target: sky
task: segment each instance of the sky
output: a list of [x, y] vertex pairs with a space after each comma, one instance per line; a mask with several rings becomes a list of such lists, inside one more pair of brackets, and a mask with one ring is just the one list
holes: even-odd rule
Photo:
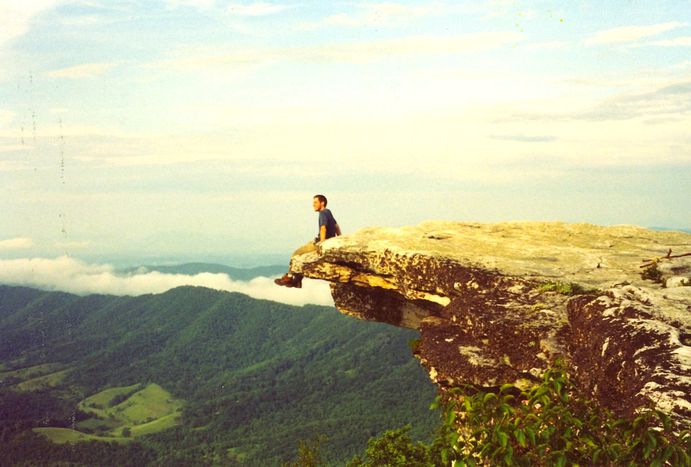
[[311, 209], [312, 194], [323, 193], [345, 234], [367, 226], [409, 225], [430, 219], [488, 222], [542, 220], [691, 228], [691, 1], [605, 1], [292, 1], [163, 0], [147, 2], [86, 0], [0, 0], [0, 260], [21, 260], [29, 272], [34, 260], [74, 260], [98, 268], [117, 263], [145, 264], [149, 261], [216, 261], [238, 266], [287, 261], [291, 251], [316, 234], [316, 215]]

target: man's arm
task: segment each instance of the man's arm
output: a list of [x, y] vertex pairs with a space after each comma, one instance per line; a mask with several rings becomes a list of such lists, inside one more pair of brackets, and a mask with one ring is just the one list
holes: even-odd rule
[[327, 226], [324, 225], [320, 226], [319, 237], [320, 240], [319, 241], [321, 242], [325, 241], [326, 237], [326, 227]]
[[340, 227], [337, 223], [335, 226], [336, 235], [339, 236], [343, 235], [342, 234], [340, 228]]

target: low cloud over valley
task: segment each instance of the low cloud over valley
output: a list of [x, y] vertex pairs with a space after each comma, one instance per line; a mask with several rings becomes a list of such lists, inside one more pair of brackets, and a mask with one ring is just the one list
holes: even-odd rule
[[92, 294], [139, 295], [150, 293], [161, 293], [173, 288], [186, 285], [207, 287], [212, 289], [243, 293], [257, 299], [265, 299], [295, 305], [314, 304], [332, 306], [333, 303], [328, 285], [318, 281], [304, 280], [302, 289], [289, 289], [276, 286], [271, 277], [258, 277], [248, 281], [237, 281], [222, 273], [175, 274], [144, 270], [127, 273], [119, 273], [113, 266], [106, 264], [90, 264], [80, 260], [66, 256], [54, 258], [38, 258], [0, 259], [0, 284], [18, 285], [48, 290], [62, 291], [82, 295]]

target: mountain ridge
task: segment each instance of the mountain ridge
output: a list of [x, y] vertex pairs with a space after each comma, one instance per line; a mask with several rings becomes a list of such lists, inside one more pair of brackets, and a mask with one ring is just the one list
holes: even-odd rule
[[145, 265], [120, 269], [117, 272], [124, 274], [158, 272], [172, 274], [182, 274], [193, 275], [201, 273], [226, 274], [232, 279], [246, 281], [259, 277], [271, 277], [285, 272], [286, 267], [281, 265], [276, 265], [260, 266], [245, 268], [240, 268], [217, 263], [192, 262], [169, 265]]
[[[369, 437], [393, 425], [415, 422], [416, 436], [428, 436], [437, 418], [427, 409], [436, 391], [411, 355], [407, 342], [418, 334], [375, 323], [371, 327], [342, 316], [334, 308], [309, 305], [298, 307], [196, 286], [180, 286], [160, 294], [129, 297], [98, 295], [84, 297], [60, 292], [46, 292], [24, 287], [0, 286], [0, 362], [4, 364], [0, 376], [16, 368], [49, 363], [62, 364], [50, 371], [68, 370], [56, 386], [11, 396], [13, 380], [0, 383], [0, 406], [3, 397], [24, 397], [30, 407], [32, 398], [41, 396], [43, 412], [23, 420], [30, 426], [69, 426], [78, 402], [109, 387], [156, 383], [185, 401], [181, 426], [134, 440], [154, 459], [195, 459], [200, 463], [214, 463], [210, 459], [227, 459], [228, 448], [248, 462], [272, 464], [292, 458], [299, 440], [326, 433], [333, 437], [327, 452], [334, 459], [345, 460], [361, 450]], [[284, 433], [279, 441], [275, 433]], [[20, 432], [12, 439], [21, 440]], [[50, 425], [40, 421], [55, 420]]]

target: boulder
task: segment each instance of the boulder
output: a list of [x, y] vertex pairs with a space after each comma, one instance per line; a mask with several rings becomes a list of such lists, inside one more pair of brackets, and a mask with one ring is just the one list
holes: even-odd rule
[[630, 416], [643, 406], [652, 406], [671, 414], [682, 426], [691, 422], [691, 286], [691, 246], [691, 235], [683, 232], [654, 231], [634, 226], [602, 226], [553, 222], [511, 222], [491, 224], [432, 221], [403, 228], [368, 228], [323, 242], [315, 253], [292, 257], [293, 268], [307, 277], [329, 281], [336, 307], [347, 315], [420, 330], [416, 353], [434, 381], [443, 388], [469, 383], [486, 388], [510, 383], [522, 386], [533, 384], [558, 357], [569, 365], [579, 388], [605, 406], [624, 416]]

